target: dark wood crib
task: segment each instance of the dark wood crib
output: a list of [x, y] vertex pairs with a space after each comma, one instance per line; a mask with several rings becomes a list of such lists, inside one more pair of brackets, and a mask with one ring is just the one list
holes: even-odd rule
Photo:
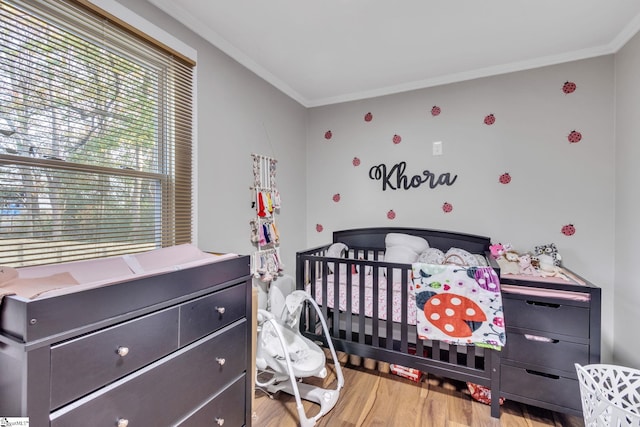
[[[483, 254], [497, 272], [499, 268], [489, 255], [490, 238], [476, 235], [428, 229], [382, 227], [337, 231], [333, 233], [333, 243], [342, 242], [350, 249], [344, 258], [333, 258], [326, 255], [329, 244], [298, 252], [296, 262], [296, 281], [298, 289], [305, 289], [316, 299], [327, 322], [335, 348], [346, 353], [419, 370], [439, 376], [482, 385], [499, 392], [500, 376], [500, 352], [492, 349], [474, 346], [454, 345], [443, 342], [419, 339], [416, 332], [416, 326], [409, 321], [409, 307], [411, 303], [408, 286], [399, 285], [411, 282], [411, 265], [385, 262], [383, 258], [385, 250], [385, 238], [388, 233], [399, 233], [422, 237], [428, 241], [430, 247], [437, 248], [445, 252], [453, 247], [463, 249], [473, 254]], [[326, 343], [321, 332], [319, 320], [312, 309], [303, 312], [301, 323], [302, 334], [313, 340]], [[498, 399], [491, 399], [491, 417], [499, 417], [500, 411]], [[355, 292], [359, 295], [368, 295], [373, 304], [366, 306], [365, 298], [353, 298]], [[381, 308], [377, 301], [397, 301]]]

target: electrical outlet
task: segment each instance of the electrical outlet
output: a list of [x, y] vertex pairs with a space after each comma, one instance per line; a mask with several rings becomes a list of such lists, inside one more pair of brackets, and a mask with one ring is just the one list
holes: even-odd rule
[[435, 141], [437, 142], [433, 142], [432, 149], [433, 150], [432, 152], [434, 156], [438, 156], [443, 154], [442, 141]]

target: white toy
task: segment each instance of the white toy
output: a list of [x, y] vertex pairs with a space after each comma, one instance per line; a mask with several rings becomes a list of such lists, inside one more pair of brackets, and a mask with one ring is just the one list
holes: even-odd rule
[[561, 270], [555, 263], [553, 256], [544, 253], [537, 256], [538, 262], [538, 267], [540, 275], [547, 277], [559, 277], [566, 281], [570, 280]]

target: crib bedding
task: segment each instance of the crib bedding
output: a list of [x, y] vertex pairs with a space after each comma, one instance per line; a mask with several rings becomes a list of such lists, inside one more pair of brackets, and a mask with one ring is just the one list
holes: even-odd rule
[[[323, 289], [326, 285], [327, 295], [327, 307], [334, 309], [335, 291], [337, 287], [339, 296], [339, 310], [345, 313], [348, 309], [347, 274], [343, 273], [338, 275], [331, 274], [324, 278], [316, 279], [315, 293], [311, 290], [311, 286], [307, 285], [306, 289], [314, 298], [319, 305], [324, 305]], [[416, 325], [416, 310], [415, 297], [412, 291], [413, 284], [411, 280], [404, 284], [394, 280], [392, 295], [392, 321], [397, 322], [402, 322], [402, 286], [409, 288], [408, 297], [408, 315], [407, 324]], [[364, 315], [371, 318], [374, 314], [374, 274], [363, 275], [365, 292], [364, 303]], [[387, 278], [381, 275], [377, 278], [379, 291], [378, 304], [378, 319], [387, 320]], [[358, 272], [351, 275], [351, 314], [360, 314], [360, 280], [361, 276]], [[338, 286], [335, 286], [335, 277], [339, 277]]]
[[420, 338], [425, 339], [445, 341], [449, 343], [465, 345], [472, 344], [499, 348], [505, 345], [506, 334], [500, 286], [498, 274], [490, 267], [463, 267], [455, 265], [439, 265], [420, 263], [413, 263], [412, 268], [417, 315], [417, 332]]

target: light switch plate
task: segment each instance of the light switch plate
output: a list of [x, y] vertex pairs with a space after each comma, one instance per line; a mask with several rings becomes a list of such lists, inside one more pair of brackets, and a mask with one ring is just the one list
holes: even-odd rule
[[435, 141], [437, 142], [433, 142], [433, 150], [432, 152], [434, 156], [438, 156], [443, 154], [442, 141]]

